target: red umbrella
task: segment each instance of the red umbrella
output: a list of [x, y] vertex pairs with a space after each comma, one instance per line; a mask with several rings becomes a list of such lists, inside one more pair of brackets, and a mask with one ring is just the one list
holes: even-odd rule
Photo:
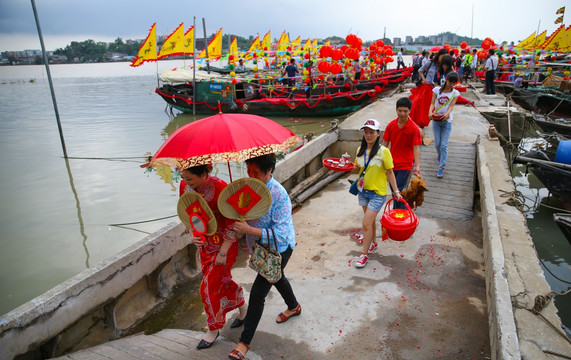
[[181, 169], [199, 165], [228, 162], [242, 162], [250, 158], [286, 150], [301, 140], [292, 132], [288, 129], [269, 119], [260, 116], [248, 114], [229, 114], [219, 113], [219, 114], [202, 119], [183, 126], [170, 135], [168, 139], [162, 144], [151, 161], [151, 166], [162, 165], [172, 166]]
[[442, 46], [435, 46], [431, 48], [430, 51], [431, 52], [437, 52], [443, 48]]

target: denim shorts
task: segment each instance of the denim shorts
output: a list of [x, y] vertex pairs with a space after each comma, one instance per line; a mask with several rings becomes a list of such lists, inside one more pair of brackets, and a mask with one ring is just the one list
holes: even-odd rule
[[365, 206], [370, 209], [376, 212], [379, 212], [383, 206], [387, 196], [379, 196], [375, 191], [369, 190], [364, 190], [358, 193], [358, 197], [359, 201], [359, 205], [363, 207]]

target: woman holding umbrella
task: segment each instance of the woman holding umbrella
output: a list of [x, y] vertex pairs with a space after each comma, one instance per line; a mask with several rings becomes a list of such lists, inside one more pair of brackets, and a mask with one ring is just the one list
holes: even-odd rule
[[219, 194], [227, 184], [222, 180], [209, 174], [211, 170], [211, 165], [198, 165], [181, 171], [182, 180], [180, 187], [180, 195], [189, 192], [197, 192], [204, 198], [216, 218], [218, 227], [216, 233], [210, 236], [204, 236], [204, 241], [199, 237], [192, 236], [191, 240], [198, 247], [203, 277], [200, 288], [200, 292], [206, 315], [208, 330], [205, 336], [197, 346], [197, 350], [209, 348], [219, 335], [219, 330], [224, 326], [226, 313], [238, 308], [240, 313], [231, 325], [232, 328], [241, 326], [246, 315], [247, 307], [243, 295], [243, 289], [232, 280], [231, 269], [235, 262], [238, 254], [238, 245], [236, 233], [231, 229], [235, 221], [226, 218], [219, 212], [217, 204]]

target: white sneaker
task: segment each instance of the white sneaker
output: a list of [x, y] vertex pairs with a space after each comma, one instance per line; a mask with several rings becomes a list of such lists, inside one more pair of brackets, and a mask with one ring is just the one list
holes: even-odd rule
[[368, 256], [365, 254], [361, 254], [356, 262], [356, 267], [361, 268], [365, 266], [368, 260]]

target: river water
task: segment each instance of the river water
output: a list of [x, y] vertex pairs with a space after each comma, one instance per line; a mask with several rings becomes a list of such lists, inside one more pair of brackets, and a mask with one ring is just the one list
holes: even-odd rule
[[[64, 159], [48, 83], [44, 66], [0, 66], [0, 183], [1, 205], [0, 220], [0, 314], [4, 314], [84, 270], [113, 255], [169, 223], [178, 220], [174, 215], [178, 198], [178, 180], [168, 167], [151, 171], [141, 168], [147, 154], [153, 154], [173, 130], [202, 117], [182, 113], [172, 117], [165, 110], [165, 102], [153, 92], [157, 85], [156, 73], [184, 65], [182, 60], [169, 60], [134, 68], [125, 63], [54, 65], [50, 66], [69, 160]], [[547, 192], [532, 174], [525, 174], [525, 167], [517, 166], [514, 181], [531, 209], [527, 214], [528, 224], [549, 283], [554, 291], [561, 292], [569, 290], [571, 255], [570, 246], [552, 220], [554, 210], [544, 205], [560, 207], [555, 198], [547, 199]], [[300, 135], [311, 133], [316, 135], [328, 129], [331, 118], [272, 118]], [[556, 296], [555, 301], [567, 330], [571, 325], [571, 302], [568, 296]], [[247, 176], [240, 164], [232, 164], [233, 179]], [[217, 175], [229, 181], [227, 166], [215, 167]]]
[[[4, 314], [84, 270], [113, 255], [178, 218], [174, 218], [178, 196], [178, 180], [166, 166], [150, 171], [140, 167], [145, 161], [145, 155], [156, 151], [167, 137], [177, 128], [202, 117], [181, 113], [172, 118], [165, 110], [166, 103], [155, 93], [157, 65], [146, 64], [138, 68], [131, 68], [128, 63], [105, 63], [98, 64], [54, 65], [50, 67], [69, 160], [64, 159], [48, 82], [44, 66], [0, 66], [0, 179], [1, 206], [0, 217], [0, 314]], [[299, 135], [327, 131], [331, 118], [272, 118]], [[158, 72], [184, 65], [183, 61], [159, 61]], [[232, 163], [232, 175], [234, 179], [247, 176], [242, 166]], [[228, 181], [227, 165], [215, 167], [216, 174]], [[163, 220], [120, 226], [109, 225], [144, 221], [172, 216]]]

